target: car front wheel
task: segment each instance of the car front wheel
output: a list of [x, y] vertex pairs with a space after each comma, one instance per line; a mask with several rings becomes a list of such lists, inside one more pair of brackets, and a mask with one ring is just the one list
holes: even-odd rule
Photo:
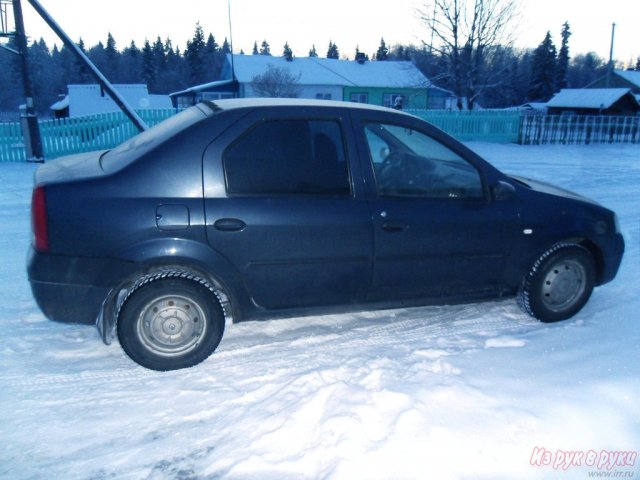
[[587, 302], [593, 290], [595, 282], [595, 266], [593, 257], [590, 252], [580, 245], [569, 243], [560, 243], [551, 248], [538, 259], [524, 279], [518, 295], [518, 303], [525, 312], [544, 322], [553, 322], [567, 319], [576, 314]]
[[125, 301], [118, 316], [117, 330], [120, 343], [125, 352], [132, 360], [149, 369], [164, 371], [191, 367], [201, 362], [211, 355], [218, 345], [222, 337], [224, 329], [224, 312], [215, 294], [205, 285], [193, 279], [181, 278], [158, 278], [144, 283], [130, 294]]

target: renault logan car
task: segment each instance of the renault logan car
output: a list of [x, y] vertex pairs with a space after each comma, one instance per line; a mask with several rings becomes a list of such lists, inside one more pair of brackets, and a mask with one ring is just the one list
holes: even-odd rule
[[594, 288], [615, 278], [625, 248], [615, 214], [590, 200], [541, 182], [505, 175], [445, 133], [409, 114], [379, 107], [328, 101], [240, 99], [198, 104], [111, 150], [70, 156], [42, 165], [35, 174], [32, 208], [34, 238], [28, 261], [28, 274], [35, 299], [46, 316], [56, 321], [96, 323], [106, 344], [117, 336], [125, 352], [135, 361], [150, 369], [169, 370], [192, 366], [208, 358], [222, 339], [226, 316], [236, 321], [309, 312], [310, 307], [400, 306], [421, 303], [448, 303], [514, 295], [525, 312], [545, 322], [567, 319], [583, 308]]

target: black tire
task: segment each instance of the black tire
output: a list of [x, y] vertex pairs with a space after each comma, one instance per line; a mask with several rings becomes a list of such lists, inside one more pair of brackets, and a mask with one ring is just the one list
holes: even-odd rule
[[563, 243], [556, 245], [540, 256], [524, 279], [518, 294], [518, 303], [523, 310], [530, 315], [544, 322], [554, 322], [567, 319], [579, 312], [589, 299], [595, 285], [595, 263], [593, 257], [589, 251], [578, 244]]
[[120, 343], [127, 355], [135, 362], [152, 370], [165, 371], [191, 367], [203, 361], [213, 353], [221, 340], [224, 330], [224, 312], [216, 295], [204, 285], [192, 279], [170, 277], [153, 279], [144, 282], [130, 293], [121, 308], [118, 317], [117, 330]]

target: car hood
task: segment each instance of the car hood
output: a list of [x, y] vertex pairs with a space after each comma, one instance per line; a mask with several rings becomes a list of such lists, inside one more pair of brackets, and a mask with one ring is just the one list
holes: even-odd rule
[[511, 178], [520, 184], [534, 191], [543, 193], [567, 198], [596, 205], [600, 205], [595, 201], [571, 191], [567, 190], [546, 182], [518, 176], [510, 175]]

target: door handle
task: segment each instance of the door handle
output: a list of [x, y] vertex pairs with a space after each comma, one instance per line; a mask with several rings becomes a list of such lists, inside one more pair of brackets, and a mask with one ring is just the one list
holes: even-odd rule
[[217, 220], [214, 224], [214, 226], [217, 230], [225, 232], [242, 231], [246, 227], [246, 223], [239, 219], [231, 218], [225, 218]]
[[409, 225], [405, 223], [399, 222], [384, 222], [382, 225], [382, 229], [387, 232], [392, 233], [398, 233], [406, 231], [409, 227]]

